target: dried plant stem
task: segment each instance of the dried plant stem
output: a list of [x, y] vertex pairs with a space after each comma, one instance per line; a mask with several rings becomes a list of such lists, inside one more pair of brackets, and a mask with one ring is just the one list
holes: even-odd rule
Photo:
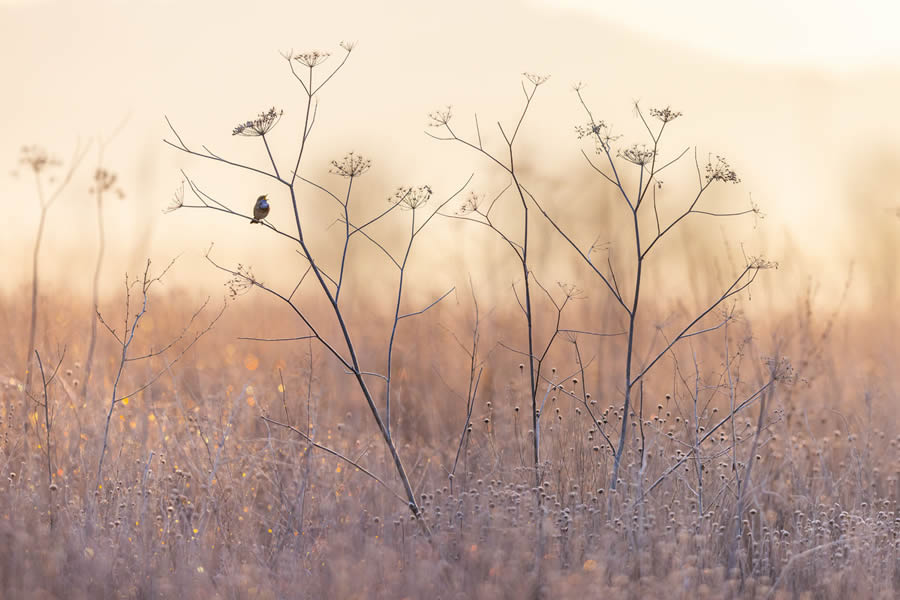
[[32, 378], [31, 357], [35, 350], [37, 323], [38, 318], [39, 266], [39, 256], [48, 209], [43, 200], [43, 192], [39, 175], [36, 182], [41, 203], [41, 210], [38, 228], [32, 254], [32, 286], [30, 320], [27, 355], [27, 359], [25, 367], [25, 387], [26, 393], [30, 391]]
[[[105, 455], [108, 447], [111, 419], [116, 406], [121, 402], [139, 393], [153, 385], [171, 366], [178, 362], [195, 343], [212, 328], [224, 312], [225, 307], [213, 318], [205, 328], [196, 333], [191, 341], [182, 348], [177, 356], [162, 369], [152, 375], [142, 384], [138, 386], [129, 394], [121, 395], [119, 390], [124, 372], [127, 364], [163, 355], [177, 343], [183, 339], [196, 319], [208, 303], [208, 298], [193, 315], [181, 334], [158, 350], [152, 350], [145, 354], [137, 356], [129, 356], [128, 352], [135, 338], [139, 323], [149, 309], [149, 292], [152, 286], [160, 281], [175, 263], [174, 259], [156, 277], [150, 274], [151, 262], [148, 258], [142, 277], [129, 281], [126, 273], [125, 282], [124, 330], [121, 336], [104, 320], [101, 314], [97, 312], [98, 320], [117, 341], [121, 349], [111, 392], [109, 405], [105, 419], [104, 431], [97, 465], [96, 490], [102, 487], [102, 472]], [[141, 294], [141, 306], [132, 316], [131, 309], [131, 292], [139, 283]]]
[[87, 397], [89, 384], [92, 372], [94, 354], [96, 346], [98, 328], [99, 322], [97, 314], [99, 303], [99, 292], [100, 274], [105, 252], [105, 235], [103, 217], [103, 191], [98, 188], [97, 196], [98, 249], [92, 283], [91, 324], [90, 336], [84, 366], [84, 375], [82, 391], [83, 398]]
[[31, 165], [35, 180], [40, 209], [40, 214], [38, 228], [32, 253], [32, 275], [30, 321], [25, 364], [24, 389], [26, 396], [30, 391], [33, 372], [31, 365], [32, 357], [35, 349], [38, 317], [39, 283], [39, 259], [48, 211], [58, 198], [71, 180], [75, 172], [89, 149], [90, 143], [82, 150], [80, 142], [75, 149], [67, 171], [51, 192], [47, 196], [42, 181], [42, 172], [49, 163], [45, 159], [43, 162], [26, 159], [22, 161]]
[[[448, 292], [424, 309], [402, 315], [400, 309], [407, 263], [414, 240], [440, 209], [434, 211], [417, 225], [416, 210], [428, 197], [415, 195], [425, 189], [429, 198], [432, 191], [426, 186], [420, 190], [409, 189], [406, 194], [397, 197], [390, 207], [359, 227], [351, 222], [349, 206], [354, 180], [368, 170], [369, 162], [350, 152], [341, 163], [334, 160], [332, 172], [349, 180], [345, 197], [341, 198], [324, 187], [301, 176], [299, 170], [315, 120], [319, 91], [345, 64], [353, 46], [343, 45], [347, 53], [341, 63], [320, 81], [314, 81], [314, 68], [320, 55], [284, 55], [293, 76], [300, 84], [306, 96], [305, 109], [297, 154], [291, 170], [282, 176], [266, 136], [282, 114], [273, 109], [260, 115], [259, 119], [240, 125], [234, 130], [234, 134], [251, 135], [261, 138], [271, 171], [231, 161], [214, 153], [204, 146], [202, 152], [189, 148], [169, 121], [169, 126], [177, 142], [166, 141], [171, 147], [188, 154], [265, 176], [281, 185], [289, 197], [295, 235], [284, 232], [264, 220], [263, 225], [296, 243], [299, 255], [307, 261], [308, 268], [290, 295], [282, 294], [254, 279], [248, 270], [226, 268], [216, 264], [207, 252], [207, 259], [216, 267], [231, 274], [239, 287], [246, 288], [256, 286], [285, 302], [310, 330], [310, 334], [294, 339], [316, 339], [344, 368], [355, 380], [392, 458], [397, 475], [403, 485], [406, 503], [428, 537], [430, 532], [422, 517], [415, 494], [391, 433], [391, 380], [393, 351], [399, 320], [423, 313], [447, 296]], [[391, 335], [388, 342], [387, 373], [379, 376], [387, 383], [385, 412], [382, 413], [365, 378], [374, 374], [362, 368], [346, 316], [340, 304], [350, 239], [358, 233], [379, 249], [398, 270], [397, 298]], [[329, 275], [316, 257], [305, 236], [297, 186], [298, 182], [309, 185], [326, 194], [341, 207], [344, 230], [339, 271], [336, 278]], [[337, 324], [345, 354], [323, 336], [294, 300], [294, 296], [306, 277], [311, 273]], [[363, 230], [403, 205], [412, 210], [409, 241], [402, 262], [395, 259], [387, 249]], [[185, 204], [183, 196], [176, 199], [171, 209], [186, 208], [206, 208], [236, 216], [244, 216], [203, 192], [187, 177], [191, 190], [199, 200], [199, 204]], [[303, 75], [295, 67], [295, 62], [307, 65], [307, 72]], [[457, 195], [457, 191], [440, 205], [442, 207]]]
[[50, 405], [49, 386], [56, 377], [64, 359], [66, 350], [64, 348], [56, 365], [48, 380], [39, 352], [35, 349], [35, 355], [41, 376], [42, 389], [43, 395], [41, 401], [37, 401], [38, 406], [42, 409], [45, 429], [44, 452], [46, 459], [47, 475], [48, 479], [47, 484], [49, 486], [53, 485], [52, 454], [52, 437], [53, 415]]
[[82, 391], [82, 399], [87, 398], [92, 371], [98, 331], [99, 286], [101, 269], [104, 261], [106, 240], [103, 216], [104, 194], [112, 188], [116, 181], [116, 177], [104, 169], [104, 154], [106, 148], [121, 131], [129, 118], [125, 117], [108, 139], [99, 139], [98, 144], [98, 166], [95, 174], [93, 190], [96, 200], [97, 234], [98, 246], [92, 283], [92, 300], [90, 313], [91, 327], [87, 353], [84, 364], [84, 373]]

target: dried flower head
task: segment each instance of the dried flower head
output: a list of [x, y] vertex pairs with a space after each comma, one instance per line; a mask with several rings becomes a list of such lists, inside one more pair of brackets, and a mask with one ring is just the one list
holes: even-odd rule
[[680, 111], [674, 111], [668, 106], [662, 109], [654, 108], [649, 109], [650, 115], [664, 123], [668, 123], [683, 115]]
[[267, 111], [260, 113], [256, 119], [247, 121], [234, 127], [232, 135], [255, 136], [265, 136], [277, 124], [284, 112], [273, 107]]
[[651, 163], [655, 156], [655, 151], [643, 144], [636, 144], [628, 148], [620, 151], [619, 150], [618, 156], [636, 165], [643, 166]]
[[452, 117], [452, 112], [451, 107], [449, 104], [445, 109], [437, 110], [428, 114], [429, 122], [428, 126], [435, 127], [442, 127], [448, 124]]
[[396, 192], [387, 200], [394, 204], [399, 204], [409, 209], [414, 210], [426, 204], [432, 195], [432, 189], [427, 185], [415, 187], [398, 187]]
[[90, 191], [94, 191], [98, 190], [102, 192], [111, 189], [114, 185], [117, 179], [116, 175], [102, 168], [98, 168], [95, 172], [94, 177], [94, 183], [95, 187]]
[[230, 297], [233, 299], [248, 292], [254, 285], [261, 285], [255, 278], [250, 267], [238, 264], [237, 270], [232, 277], [226, 283], [226, 287], [228, 288]]
[[469, 194], [457, 211], [457, 215], [467, 215], [479, 212], [479, 208], [484, 197], [474, 192], [470, 192]]
[[536, 87], [544, 83], [549, 79], [550, 75], [539, 75], [527, 72], [521, 74]]
[[583, 293], [583, 290], [572, 284], [559, 281], [557, 284], [563, 292], [567, 299], [582, 299], [586, 297]]
[[610, 152], [612, 142], [621, 136], [615, 136], [611, 134], [611, 130], [605, 122], [601, 121], [592, 121], [584, 125], [574, 126], [578, 139], [589, 137], [593, 139], [595, 143], [597, 153]]
[[761, 207], [750, 197], [750, 207], [749, 212], [751, 212], [754, 216], [755, 223], [757, 223], [759, 219], [765, 219], [766, 215], [761, 209]]
[[367, 159], [351, 151], [343, 157], [343, 159], [339, 162], [335, 160], [331, 161], [331, 166], [330, 173], [344, 177], [351, 178], [360, 176], [370, 169], [371, 165], [371, 160]]
[[342, 48], [348, 53], [352, 52], [356, 45], [356, 42], [353, 42], [341, 41], [339, 45]]
[[748, 261], [748, 268], [758, 270], [777, 269], [779, 265], [778, 262], [765, 259], [761, 257], [750, 257]]
[[777, 381], [790, 384], [794, 382], [794, 369], [790, 361], [789, 357], [783, 356], [781, 357], [763, 357], [762, 362], [769, 370], [772, 377]]
[[597, 122], [591, 122], [584, 125], [579, 125], [575, 126], [575, 129], [578, 139], [582, 139], [586, 137], [593, 136], [599, 137], [603, 135], [607, 132], [607, 126], [602, 120]]
[[35, 145], [22, 147], [19, 163], [28, 166], [35, 173], [39, 173], [48, 168], [55, 167], [61, 165], [61, 161], [55, 157], [51, 157], [44, 148]]
[[[117, 175], [103, 168], [99, 168], [95, 171], [94, 178], [94, 184], [89, 190], [90, 193], [97, 193], [101, 194], [111, 190], [115, 186], [117, 179]], [[124, 191], [120, 188], [116, 188], [115, 191], [116, 195], [120, 198], [124, 198]]]
[[294, 55], [292, 59], [310, 68], [313, 68], [325, 62], [331, 53], [317, 50], [314, 50]]
[[715, 162], [711, 161], [706, 164], [706, 178], [707, 182], [720, 181], [722, 182], [739, 183], [740, 179], [729, 165], [725, 158], [717, 155], [715, 158]]
[[168, 213], [172, 212], [181, 208], [184, 204], [184, 181], [182, 181], [179, 187], [175, 191], [169, 205], [163, 212]]

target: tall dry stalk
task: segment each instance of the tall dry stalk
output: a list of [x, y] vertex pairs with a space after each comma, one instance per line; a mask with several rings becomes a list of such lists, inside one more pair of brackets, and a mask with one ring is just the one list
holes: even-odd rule
[[[650, 144], [622, 145], [605, 122], [594, 117], [583, 96], [580, 84], [575, 89], [578, 101], [588, 118], [587, 124], [576, 128], [579, 139], [591, 139], [603, 164], [596, 164], [586, 152], [581, 151], [589, 165], [618, 195], [628, 224], [631, 263], [630, 280], [617, 275], [610, 257], [599, 265], [590, 256], [599, 249], [595, 241], [584, 249], [551, 212], [555, 208], [537, 198], [516, 171], [512, 145], [538, 89], [548, 78], [526, 73], [522, 87], [526, 102], [511, 137], [498, 125], [508, 148], [508, 158], [506, 164], [484, 148], [477, 117], [475, 123], [477, 141], [473, 142], [460, 137], [452, 127], [450, 109], [432, 114], [432, 124], [448, 132], [447, 136], [432, 136], [439, 140], [459, 142], [485, 156], [507, 173], [524, 209], [526, 237], [528, 206], [533, 206], [600, 280], [627, 322], [625, 346], [622, 351], [624, 361], [622, 417], [613, 459], [613, 467], [609, 488], [615, 490], [620, 480], [619, 470], [626, 447], [635, 390], [648, 373], [679, 341], [720, 328], [724, 321], [696, 329], [721, 303], [749, 288], [760, 270], [778, 266], [768, 261], [751, 257], [723, 292], [698, 309], [674, 335], [668, 337], [661, 348], [652, 349], [648, 359], [638, 362], [636, 347], [641, 330], [638, 317], [642, 312], [642, 293], [645, 285], [647, 264], [653, 252], [658, 250], [661, 241], [689, 216], [730, 217], [760, 213], [756, 206], [736, 211], [714, 211], [699, 206], [700, 200], [712, 185], [719, 183], [738, 183], [740, 179], [725, 159], [719, 156], [709, 160], [702, 169], [695, 148], [694, 159], [698, 183], [696, 192], [686, 202], [687, 207], [667, 211], [672, 215], [665, 219], [659, 205], [658, 192], [664, 187], [658, 175], [688, 154], [689, 147], [667, 159], [662, 157], [661, 139], [669, 123], [682, 115], [668, 107], [649, 110], [649, 116], [659, 122], [658, 128], [651, 126], [640, 107], [635, 103], [635, 112], [646, 130]], [[523, 265], [527, 265], [523, 246], [507, 241], [521, 254]], [[537, 415], [536, 388], [532, 387], [532, 403]], [[530, 337], [533, 319], [528, 303], [527, 308]], [[654, 226], [648, 229], [643, 222], [645, 213]], [[531, 363], [536, 360], [529, 342]], [[527, 282], [531, 271], [525, 266], [525, 277]], [[535, 417], [535, 431], [539, 423]]]
[[[38, 227], [32, 252], [31, 297], [28, 342], [24, 367], [25, 392], [29, 394], [33, 374], [32, 363], [36, 340], [37, 326], [39, 318], [38, 310], [39, 290], [39, 261], [48, 211], [57, 200], [68, 184], [89, 149], [90, 143], [83, 148], [79, 142], [74, 151], [68, 167], [61, 178], [57, 180], [50, 174], [51, 170], [61, 166], [62, 162], [48, 154], [46, 150], [38, 146], [27, 146], [22, 148], [20, 163], [29, 169], [34, 177], [40, 212]], [[44, 187], [52, 183], [52, 188], [49, 192]]]
[[92, 281], [92, 298], [90, 314], [91, 327], [87, 353], [84, 364], [84, 377], [82, 391], [82, 397], [86, 399], [93, 367], [93, 362], [99, 325], [98, 318], [100, 275], [105, 255], [106, 243], [106, 235], [103, 216], [104, 208], [104, 198], [107, 192], [114, 192], [120, 199], [125, 196], [121, 188], [116, 188], [117, 175], [107, 170], [104, 166], [104, 158], [105, 150], [109, 144], [125, 125], [127, 118], [119, 126], [108, 139], [101, 139], [98, 143], [98, 165], [94, 175], [94, 182], [89, 192], [94, 195], [96, 203], [97, 231], [98, 248]]
[[[188, 146], [169, 121], [174, 140], [165, 142], [181, 152], [260, 176], [276, 184], [290, 202], [282, 204], [272, 196], [272, 221], [263, 219], [259, 225], [293, 242], [297, 253], [308, 265], [290, 292], [282, 292], [256, 278], [250, 266], [226, 267], [215, 262], [209, 252], [206, 257], [215, 267], [229, 275], [233, 296], [255, 287], [284, 303], [300, 320], [307, 332], [299, 336], [273, 339], [246, 337], [241, 339], [272, 342], [315, 340], [343, 367], [361, 393], [393, 462], [394, 470], [404, 490], [393, 494], [404, 500], [426, 534], [430, 535], [391, 428], [393, 351], [400, 322], [428, 311], [449, 294], [452, 289], [421, 309], [403, 312], [401, 308], [409, 258], [415, 241], [433, 218], [458, 192], [451, 194], [433, 210], [426, 207], [434, 194], [428, 185], [400, 187], [389, 199], [388, 207], [361, 218], [355, 216], [352, 203], [355, 183], [371, 169], [371, 161], [353, 152], [331, 162], [331, 173], [345, 180], [345, 186], [339, 193], [300, 174], [309, 139], [315, 123], [321, 89], [343, 68], [354, 45], [341, 43], [345, 55], [333, 70], [320, 75], [322, 66], [330, 57], [330, 53], [318, 51], [284, 54], [292, 75], [301, 87], [305, 105], [295, 158], [291, 158], [288, 168], [280, 167], [268, 141], [272, 130], [281, 120], [284, 112], [272, 108], [233, 128], [232, 135], [256, 138], [261, 142], [267, 164], [263, 167], [239, 163], [214, 152], [204, 145], [198, 150]], [[354, 238], [371, 243], [396, 271], [396, 297], [391, 332], [386, 347], [386, 372], [380, 373], [363, 365], [351, 322], [342, 302], [347, 288], [347, 271], [353, 263], [349, 244]], [[300, 216], [304, 209], [299, 194], [301, 187], [312, 188], [337, 205], [337, 220], [343, 230], [336, 242], [337, 263], [331, 270], [327, 266], [327, 255], [312, 246], [307, 236], [314, 223]], [[369, 233], [371, 226], [400, 210], [409, 214], [405, 251], [398, 257]], [[183, 190], [177, 194], [170, 210], [190, 208], [211, 210], [250, 221], [251, 215], [234, 209], [203, 190], [185, 174], [186, 181], [197, 203], [186, 203]], [[302, 286], [310, 274], [314, 293], [325, 302], [340, 332], [337, 340], [330, 340], [299, 298], [307, 291]], [[390, 490], [385, 481], [355, 461], [315, 440], [309, 431], [305, 432], [292, 425], [265, 418], [266, 422], [288, 428], [315, 447], [348, 462]], [[273, 223], [275, 215], [282, 216], [287, 212], [292, 223], [290, 232], [280, 229]], [[384, 409], [380, 407], [373, 389], [373, 380], [383, 382], [385, 389]], [[248, 199], [247, 208], [252, 208], [252, 199]]]
[[[140, 322], [149, 310], [150, 289], [161, 280], [175, 263], [174, 259], [157, 276], [150, 273], [151, 262], [148, 258], [142, 277], [129, 278], [126, 273], [123, 325], [121, 334], [104, 319], [98, 310], [98, 320], [114, 338], [120, 347], [120, 352], [115, 371], [99, 454], [95, 489], [101, 489], [103, 481], [102, 477], [104, 460], [109, 443], [110, 426], [115, 408], [121, 403], [152, 386], [165, 373], [184, 356], [191, 347], [214, 326], [225, 310], [225, 306], [213, 317], [205, 328], [197, 331], [189, 342], [179, 349], [175, 357], [166, 363], [165, 367], [153, 373], [142, 383], [134, 386], [130, 393], [122, 394], [119, 388], [124, 384], [123, 376], [128, 365], [165, 355], [186, 337], [197, 318], [208, 304], [209, 298], [194, 312], [189, 321], [180, 334], [161, 347], [139, 355], [130, 355], [129, 351], [135, 340]], [[135, 310], [132, 306], [132, 292], [137, 288], [140, 292], [140, 305]]]

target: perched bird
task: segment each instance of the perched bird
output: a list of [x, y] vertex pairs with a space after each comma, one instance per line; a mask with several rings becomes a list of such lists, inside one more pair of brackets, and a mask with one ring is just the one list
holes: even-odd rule
[[258, 197], [253, 210], [253, 219], [249, 222], [252, 224], [260, 223], [269, 214], [270, 206], [268, 202], [267, 195], [263, 195]]

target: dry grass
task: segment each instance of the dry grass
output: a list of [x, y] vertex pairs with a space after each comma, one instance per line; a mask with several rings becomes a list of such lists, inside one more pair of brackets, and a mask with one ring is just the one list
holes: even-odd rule
[[[583, 382], [559, 381], [544, 409], [542, 486], [536, 489], [529, 455], [528, 384], [514, 355], [493, 344], [500, 339], [513, 342], [522, 330], [519, 320], [495, 314], [485, 326], [482, 345], [486, 368], [455, 478], [448, 477], [465, 419], [466, 357], [447, 330], [464, 340], [470, 323], [464, 305], [444, 307], [405, 329], [398, 364], [394, 432], [433, 535], [429, 543], [403, 502], [348, 464], [308, 446], [300, 437], [260, 420], [262, 415], [290, 422], [379, 475], [391, 489], [399, 489], [357, 387], [310, 343], [262, 344], [235, 339], [289, 327], [275, 317], [249, 332], [246, 325], [270, 307], [252, 294], [233, 304], [219, 324], [154, 386], [116, 407], [102, 490], [92, 489], [117, 350], [108, 335], [100, 342], [90, 394], [81, 402], [78, 358], [86, 351], [84, 311], [60, 299], [44, 301], [48, 329], [38, 347], [49, 364], [68, 341], [60, 376], [49, 388], [54, 414], [51, 461], [53, 484], [48, 485], [43, 420], [34, 402], [25, 398], [15, 375], [24, 363], [21, 343], [6, 343], [0, 351], [0, 397], [5, 408], [0, 445], [0, 535], [7, 550], [0, 561], [0, 598], [520, 598], [524, 597], [685, 598], [894, 598], [900, 591], [900, 513], [897, 506], [900, 439], [893, 416], [897, 382], [887, 357], [896, 356], [897, 342], [864, 317], [839, 319], [823, 340], [826, 325], [789, 311], [752, 332], [747, 321], [732, 326], [732, 349], [744, 338], [743, 356], [734, 358], [737, 395], [745, 397], [765, 381], [764, 349], [777, 331], [781, 355], [793, 356], [793, 381], [776, 384], [752, 457], [759, 407], [755, 402], [735, 418], [738, 468], [733, 472], [730, 422], [701, 445], [704, 507], [700, 513], [696, 464], [692, 456], [638, 502], [645, 489], [692, 450], [698, 426], [705, 431], [728, 414], [729, 399], [721, 384], [725, 355], [721, 331], [681, 349], [678, 373], [672, 360], [646, 383], [643, 413], [646, 464], [641, 475], [639, 427], [628, 446], [619, 490], [607, 492], [612, 456], [585, 408], [566, 391], [583, 396]], [[588, 404], [613, 436], [621, 370], [613, 338], [584, 342]], [[156, 300], [140, 338], [145, 349], [176, 335], [193, 305], [175, 294]], [[25, 305], [14, 295], [0, 305], [6, 340], [24, 340]], [[735, 472], [744, 478], [749, 461], [754, 463], [739, 534], [732, 528], [736, 506]], [[375, 365], [382, 332], [374, 318], [362, 351]], [[559, 375], [574, 373], [571, 344], [554, 355]], [[166, 364], [162, 358], [131, 372], [130, 386]], [[694, 355], [699, 366], [699, 422], [693, 422]]]

